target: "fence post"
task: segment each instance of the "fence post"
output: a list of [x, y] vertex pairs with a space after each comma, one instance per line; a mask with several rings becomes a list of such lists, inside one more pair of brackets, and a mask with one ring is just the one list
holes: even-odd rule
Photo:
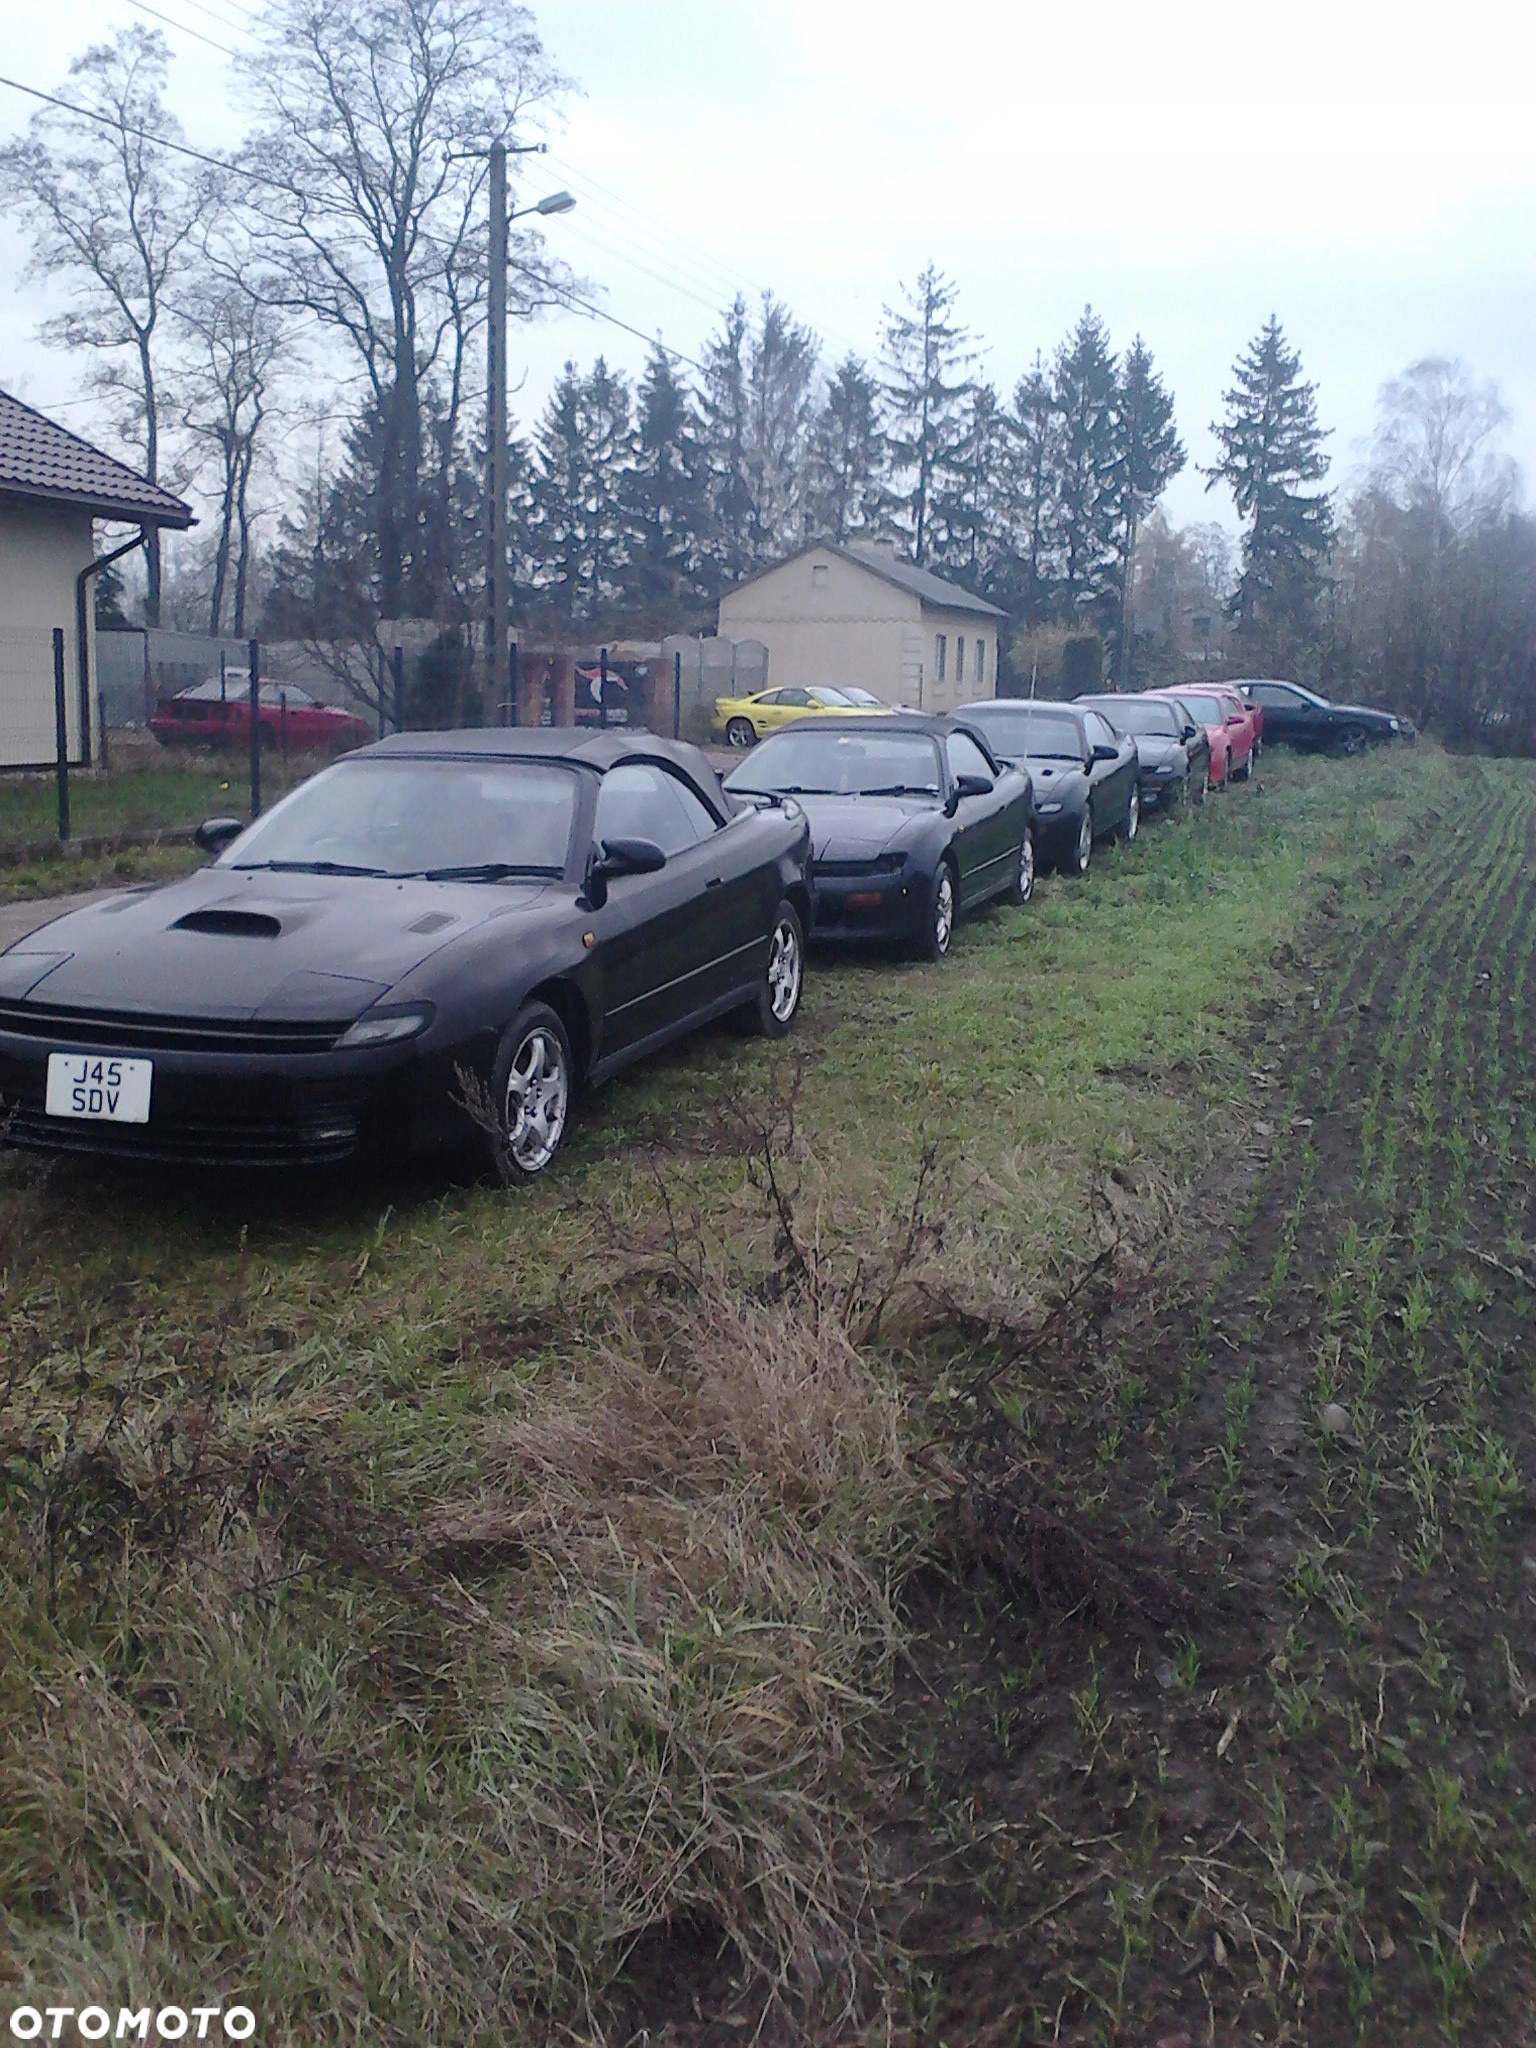
[[673, 739], [680, 739], [681, 705], [681, 688], [682, 666], [680, 649], [674, 651], [673, 692]]
[[60, 841], [67, 842], [70, 836], [70, 802], [68, 778], [68, 748], [64, 629], [55, 627], [52, 634], [56, 731], [58, 829]]
[[508, 727], [516, 727], [518, 723], [519, 645], [514, 639], [509, 645], [507, 714], [505, 722]]
[[100, 739], [100, 767], [103, 773], [108, 772], [109, 764], [108, 737], [105, 710], [104, 695], [99, 685], [96, 694], [98, 723]]
[[282, 688], [279, 694], [279, 713], [280, 748], [283, 764], [283, 779], [285, 791], [287, 786], [288, 724], [286, 689]]
[[599, 672], [599, 726], [605, 729], [608, 724], [608, 710], [607, 687], [608, 676], [607, 661], [607, 650], [605, 646], [600, 649]]
[[392, 655], [395, 729], [397, 733], [404, 731], [404, 663], [403, 646], [395, 644]]
[[387, 732], [387, 666], [384, 651], [381, 646], [377, 651], [377, 680], [376, 684], [378, 736], [380, 740], [385, 739]]
[[253, 637], [249, 643], [249, 762], [251, 813], [253, 821], [260, 816], [262, 807], [260, 753], [261, 744], [259, 658], [259, 643]]

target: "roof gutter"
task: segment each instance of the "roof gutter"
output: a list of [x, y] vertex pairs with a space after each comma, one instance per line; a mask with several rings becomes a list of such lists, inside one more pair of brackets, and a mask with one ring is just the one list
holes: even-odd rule
[[141, 525], [136, 537], [104, 555], [95, 558], [78, 573], [76, 580], [76, 618], [81, 744], [81, 762], [84, 767], [92, 766], [91, 713], [91, 692], [89, 666], [89, 637], [88, 582], [98, 573], [128, 554], [148, 544], [148, 525]]

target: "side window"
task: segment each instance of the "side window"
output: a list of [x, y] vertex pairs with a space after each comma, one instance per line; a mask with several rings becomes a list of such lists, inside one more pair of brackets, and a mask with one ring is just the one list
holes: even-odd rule
[[1116, 745], [1114, 735], [1103, 719], [1090, 710], [1084, 713], [1084, 727], [1090, 748], [1102, 744]]
[[943, 633], [935, 635], [935, 681], [944, 681], [946, 677], [947, 636]]
[[990, 781], [995, 780], [994, 772], [982, 751], [966, 733], [952, 732], [947, 736], [946, 747], [951, 774], [957, 778], [964, 773], [983, 777]]
[[784, 688], [777, 693], [777, 702], [783, 706], [804, 707], [810, 702], [808, 691], [801, 688]]
[[984, 685], [986, 678], [986, 664], [987, 642], [983, 639], [978, 638], [975, 644], [974, 680], [977, 685]]
[[957, 685], [965, 681], [965, 640], [963, 636], [957, 636], [956, 643], [956, 666], [955, 677]]
[[1281, 709], [1294, 708], [1302, 702], [1297, 695], [1283, 686], [1266, 684], [1259, 684], [1254, 687], [1253, 696], [1256, 702], [1263, 706]]
[[629, 763], [609, 771], [603, 778], [596, 808], [594, 835], [598, 842], [631, 837], [653, 841], [670, 857], [690, 847], [716, 829], [716, 822], [701, 801], [671, 775], [647, 764]]

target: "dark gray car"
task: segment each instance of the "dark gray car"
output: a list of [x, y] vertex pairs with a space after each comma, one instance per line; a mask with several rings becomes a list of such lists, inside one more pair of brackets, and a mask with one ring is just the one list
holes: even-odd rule
[[999, 699], [964, 705], [956, 715], [982, 731], [997, 757], [1027, 769], [1034, 789], [1037, 853], [1064, 872], [1086, 875], [1096, 840], [1113, 835], [1134, 840], [1141, 820], [1137, 747], [1091, 707], [1054, 701]]

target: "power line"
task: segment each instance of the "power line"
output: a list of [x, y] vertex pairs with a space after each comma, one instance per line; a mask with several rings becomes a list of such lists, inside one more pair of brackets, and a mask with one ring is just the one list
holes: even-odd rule
[[234, 59], [238, 54], [227, 45], [216, 41], [200, 31], [174, 19], [147, 4], [147, 0], [129, 0], [129, 4], [138, 11], [197, 40], [206, 46]]

